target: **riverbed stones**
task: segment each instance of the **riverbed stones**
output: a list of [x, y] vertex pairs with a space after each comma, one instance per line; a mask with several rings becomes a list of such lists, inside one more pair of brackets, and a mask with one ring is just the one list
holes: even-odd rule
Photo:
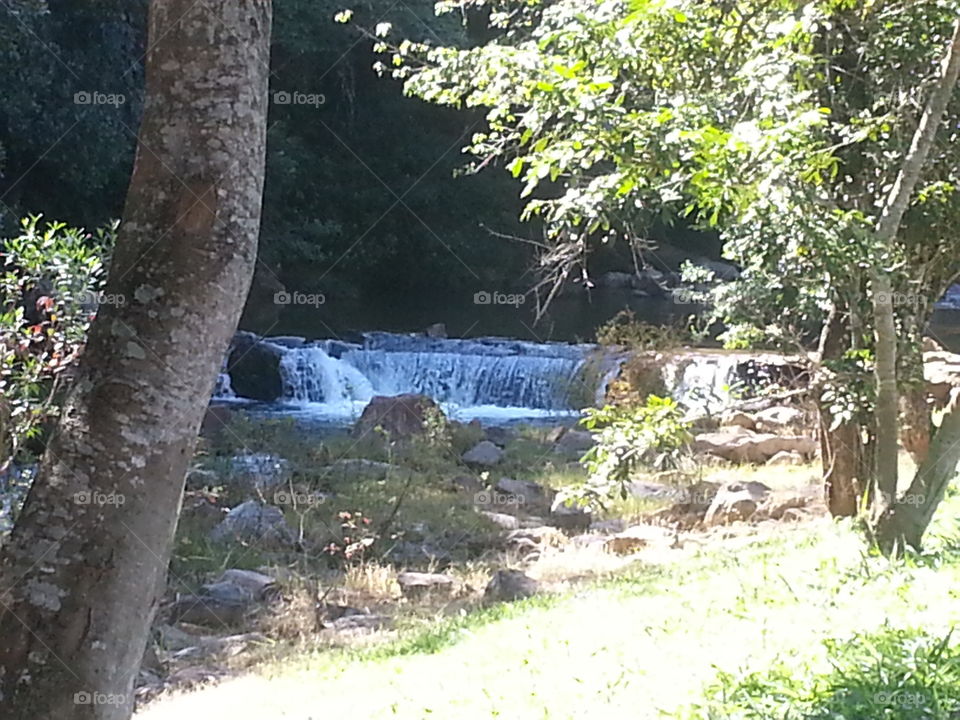
[[503, 459], [505, 454], [503, 450], [489, 440], [483, 440], [462, 455], [462, 460], [469, 465], [473, 465], [485, 467], [491, 467], [500, 463]]
[[443, 417], [442, 411], [432, 398], [418, 394], [402, 394], [394, 396], [374, 396], [364, 409], [353, 429], [353, 436], [359, 438], [375, 436], [379, 433], [385, 433], [391, 440], [408, 438], [412, 436], [424, 433], [428, 422], [433, 417]]
[[539, 591], [539, 585], [537, 581], [518, 570], [512, 569], [500, 569], [494, 574], [486, 587], [484, 595], [485, 600], [489, 602], [510, 602], [533, 596]]

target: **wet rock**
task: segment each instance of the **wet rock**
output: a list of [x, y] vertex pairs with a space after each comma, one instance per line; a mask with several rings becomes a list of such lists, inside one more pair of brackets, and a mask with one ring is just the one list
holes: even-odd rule
[[402, 572], [397, 577], [397, 582], [400, 587], [402, 595], [407, 599], [418, 600], [430, 596], [441, 597], [450, 595], [454, 587], [454, 579], [444, 574], [417, 572]]
[[281, 348], [250, 333], [240, 332], [235, 337], [227, 361], [227, 369], [234, 392], [238, 396], [266, 402], [274, 401], [282, 397], [283, 385], [280, 369], [280, 362], [284, 352]]
[[491, 467], [501, 462], [504, 456], [504, 451], [489, 440], [484, 440], [479, 443], [463, 454], [462, 459], [467, 464], [487, 467]]
[[504, 569], [496, 572], [486, 587], [484, 597], [489, 602], [509, 602], [533, 596], [538, 592], [539, 588], [537, 581], [518, 570]]
[[424, 395], [412, 394], [403, 394], [395, 396], [376, 396], [371, 399], [353, 429], [354, 437], [376, 436], [379, 431], [386, 432], [390, 439], [404, 439], [424, 432], [428, 419], [432, 416], [442, 416], [442, 412], [434, 400]]
[[211, 531], [210, 538], [215, 542], [253, 542], [268, 546], [289, 546], [295, 543], [294, 534], [287, 525], [282, 511], [274, 506], [263, 505], [254, 499], [232, 508], [221, 523]]

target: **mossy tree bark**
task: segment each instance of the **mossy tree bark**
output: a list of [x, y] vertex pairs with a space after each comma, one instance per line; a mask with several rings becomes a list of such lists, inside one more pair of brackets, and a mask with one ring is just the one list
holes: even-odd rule
[[6, 720], [124, 720], [132, 714], [134, 683], [152, 618], [164, 584], [185, 474], [208, 397], [249, 287], [255, 261], [264, 170], [271, 0], [155, 0], [151, 3], [146, 102], [133, 175], [105, 294], [124, 301], [102, 306], [92, 325], [73, 391], [16, 526], [0, 556], [0, 716]]

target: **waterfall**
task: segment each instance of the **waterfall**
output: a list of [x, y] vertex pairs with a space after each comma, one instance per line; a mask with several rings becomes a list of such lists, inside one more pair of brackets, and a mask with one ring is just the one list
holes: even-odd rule
[[322, 348], [315, 345], [286, 350], [280, 362], [280, 370], [284, 388], [284, 398], [297, 403], [323, 403], [336, 406], [349, 404], [355, 401], [368, 401], [375, 393], [370, 380], [359, 370], [343, 360], [331, 356]]

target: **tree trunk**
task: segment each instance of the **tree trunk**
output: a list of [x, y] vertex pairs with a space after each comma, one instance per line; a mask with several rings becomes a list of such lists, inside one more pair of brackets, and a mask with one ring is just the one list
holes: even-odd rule
[[[897, 487], [898, 443], [898, 400], [896, 372], [897, 342], [893, 305], [893, 288], [889, 273], [879, 266], [874, 273], [872, 284], [876, 344], [877, 424], [876, 479], [880, 514], [896, 499]], [[960, 72], [960, 20], [955, 26], [952, 40], [944, 58], [941, 75], [933, 89], [900, 171], [887, 199], [876, 230], [876, 238], [883, 251], [892, 248], [903, 217], [932, 145]]]
[[896, 500], [881, 517], [876, 528], [877, 543], [886, 554], [901, 552], [906, 545], [920, 551], [923, 535], [944, 495], [947, 487], [955, 476], [960, 458], [960, 410], [956, 409], [956, 397], [950, 411], [945, 415], [938, 430], [934, 435], [926, 461], [919, 468], [907, 492]]
[[13, 533], [0, 554], [0, 718], [7, 720], [120, 720], [132, 715], [134, 683], [153, 615], [163, 588], [185, 475], [205, 407], [249, 285], [255, 261], [264, 169], [271, 0], [154, 0], [151, 4], [146, 103], [134, 169], [117, 245], [105, 294], [124, 301], [102, 307], [93, 323], [76, 382]]
[[[865, 490], [865, 479], [869, 477], [869, 447], [864, 443], [862, 427], [856, 420], [843, 421], [834, 417], [827, 406], [821, 402], [819, 406], [819, 430], [824, 498], [832, 517], [846, 517], [858, 514], [861, 499]], [[818, 351], [821, 362], [839, 358], [846, 348], [850, 333], [844, 314], [835, 304], [830, 311], [822, 331]], [[821, 381], [817, 396], [821, 395], [824, 388]]]

